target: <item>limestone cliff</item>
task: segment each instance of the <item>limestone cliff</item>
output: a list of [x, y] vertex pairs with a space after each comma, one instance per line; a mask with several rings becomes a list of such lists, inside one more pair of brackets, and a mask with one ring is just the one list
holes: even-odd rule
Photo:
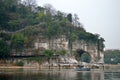
[[[91, 60], [92, 63], [96, 63], [100, 62], [98, 63], [103, 63], [103, 56], [104, 58], [103, 53], [102, 51], [98, 49], [100, 47], [97, 43], [87, 42], [83, 40], [76, 40], [72, 42], [72, 50], [70, 50], [69, 44], [69, 40], [67, 39], [65, 35], [63, 35], [59, 38], [55, 38], [50, 40], [45, 39], [47, 40], [45, 40], [41, 38], [37, 39], [34, 44], [36, 50], [37, 48], [38, 50], [42, 48], [43, 49], [51, 49], [56, 51], [55, 55], [56, 54], [61, 55], [56, 52], [58, 52], [64, 50], [66, 51], [66, 54], [64, 56], [74, 57], [75, 59], [74, 55], [75, 57], [75, 54], [80, 54], [76, 52], [78, 51], [76, 50], [82, 50], [90, 56]], [[39, 54], [41, 54], [40, 52]], [[83, 54], [82, 52], [81, 54]], [[80, 57], [79, 55], [78, 57]]]

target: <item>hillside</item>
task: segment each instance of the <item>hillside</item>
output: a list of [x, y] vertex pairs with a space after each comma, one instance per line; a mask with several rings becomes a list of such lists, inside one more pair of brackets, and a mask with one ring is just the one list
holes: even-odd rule
[[104, 53], [104, 60], [106, 64], [120, 64], [120, 50], [114, 49], [113, 50], [111, 49], [109, 50], [105, 50]]
[[[72, 49], [72, 42], [76, 41], [77, 40], [82, 40], [87, 43], [92, 43], [97, 44], [97, 43], [101, 44], [99, 48], [102, 51], [104, 47], [104, 39], [97, 34], [93, 34], [86, 31], [83, 26], [79, 21], [77, 14], [72, 15], [71, 13], [65, 13], [60, 11], [56, 11], [50, 4], [47, 4], [43, 7], [39, 6], [36, 6], [36, 3], [32, 0], [33, 1], [26, 0], [22, 1], [18, 0], [1, 0], [0, 3], [0, 58], [5, 58], [10, 55], [14, 53], [17, 54], [23, 52], [28, 49], [29, 50], [34, 50], [34, 44], [37, 38], [41, 37], [46, 40], [49, 41], [52, 39], [60, 38], [63, 35], [65, 35], [67, 40], [68, 40], [69, 48]], [[29, 52], [26, 52], [26, 56], [28, 53]]]

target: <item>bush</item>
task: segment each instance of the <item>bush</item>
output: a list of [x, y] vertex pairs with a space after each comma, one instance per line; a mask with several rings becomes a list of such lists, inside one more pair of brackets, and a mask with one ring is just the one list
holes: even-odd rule
[[24, 66], [24, 63], [21, 61], [15, 63], [17, 64], [15, 65], [20, 66]]

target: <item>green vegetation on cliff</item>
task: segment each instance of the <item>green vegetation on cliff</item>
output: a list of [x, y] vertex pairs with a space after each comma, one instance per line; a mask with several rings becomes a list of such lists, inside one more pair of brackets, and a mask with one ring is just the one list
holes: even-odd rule
[[[72, 47], [72, 42], [76, 40], [84, 40], [84, 41], [97, 44], [98, 42], [100, 45], [99, 50], [103, 50], [104, 46], [103, 41], [104, 43], [104, 39], [97, 34], [93, 34], [86, 31], [83, 27], [79, 20], [78, 16], [76, 14], [72, 15], [71, 13], [68, 14], [60, 11], [56, 11], [50, 4], [46, 4], [44, 7], [38, 6], [36, 4], [34, 0], [1, 0], [0, 3], [0, 39], [0, 56], [4, 58], [4, 54], [11, 54], [9, 53], [13, 50], [17, 52], [24, 50], [23, 48], [33, 48], [33, 44], [35, 40], [38, 36], [41, 36], [49, 40], [52, 39], [60, 37], [61, 35], [65, 35], [69, 41], [69, 45], [71, 49]], [[5, 47], [6, 51], [7, 52], [2, 52], [2, 51]], [[3, 44], [3, 40], [5, 44], [6, 45], [2, 45], [1, 44]], [[5, 46], [8, 45], [7, 47]], [[9, 50], [10, 47], [10, 52]]]

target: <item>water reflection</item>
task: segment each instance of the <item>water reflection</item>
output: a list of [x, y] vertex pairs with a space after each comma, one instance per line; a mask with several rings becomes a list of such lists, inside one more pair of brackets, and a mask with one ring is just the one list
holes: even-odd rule
[[107, 80], [120, 80], [120, 72], [106, 72], [104, 73], [105, 77], [103, 77]]
[[0, 71], [0, 80], [120, 80], [120, 71], [116, 72], [116, 71], [94, 71], [96, 70], [90, 71], [86, 71], [80, 72], [82, 71], [76, 71], [72, 69], [71, 70], [67, 69], [59, 71], [60, 70], [44, 70], [28, 69], [3, 69], [1, 70]]

